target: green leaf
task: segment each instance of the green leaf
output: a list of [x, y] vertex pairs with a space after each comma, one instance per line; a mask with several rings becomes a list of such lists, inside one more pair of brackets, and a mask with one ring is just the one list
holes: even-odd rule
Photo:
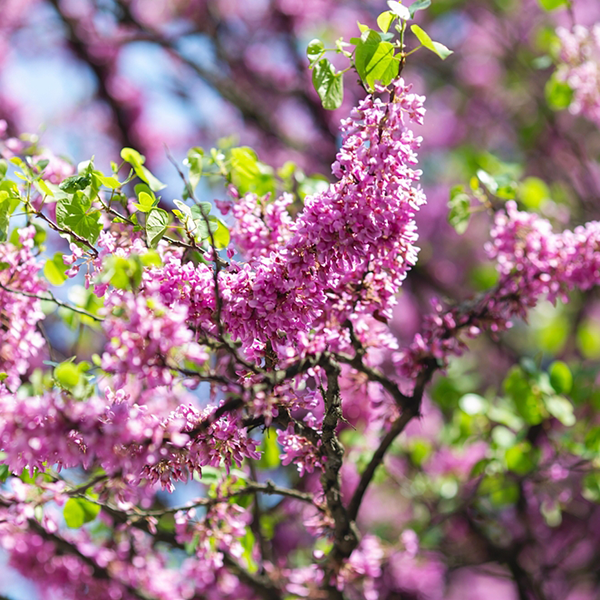
[[594, 320], [590, 318], [586, 318], [578, 327], [576, 336], [577, 346], [578, 349], [586, 359], [596, 359], [600, 358], [600, 325]]
[[66, 388], [73, 388], [80, 382], [81, 372], [75, 364], [69, 360], [58, 365], [54, 370], [54, 378], [60, 385]]
[[462, 235], [466, 230], [469, 223], [471, 212], [470, 199], [468, 195], [463, 192], [463, 186], [456, 186], [452, 188], [448, 205], [449, 210], [448, 219], [449, 224], [455, 229], [458, 234]]
[[100, 512], [100, 506], [89, 501], [83, 498], [70, 498], [65, 504], [63, 510], [63, 514], [67, 527], [75, 529], [81, 527], [86, 523], [93, 521]]
[[4, 464], [0, 464], [0, 482], [5, 482], [7, 479], [10, 473], [9, 468], [8, 466]]
[[189, 183], [192, 190], [195, 190], [202, 176], [204, 150], [199, 147], [194, 147], [187, 152], [187, 164], [189, 168]]
[[307, 56], [309, 60], [311, 69], [313, 67], [314, 63], [320, 59], [322, 55], [325, 51], [324, 45], [322, 41], [318, 39], [314, 39], [308, 44], [307, 51]]
[[591, 502], [600, 503], [600, 473], [596, 472], [588, 473], [583, 479], [582, 484], [582, 494], [584, 498]]
[[112, 255], [107, 257], [103, 266], [102, 282], [108, 282], [116, 288], [121, 289], [136, 289], [141, 282], [143, 268], [143, 264], [138, 255], [133, 254], [128, 258]]
[[503, 387], [512, 400], [520, 416], [530, 425], [536, 425], [542, 422], [545, 415], [539, 391], [534, 390], [529, 379], [520, 367], [514, 366], [509, 372], [503, 383]]
[[280, 466], [280, 456], [281, 452], [277, 442], [277, 438], [273, 430], [266, 430], [261, 447], [262, 453], [259, 464], [262, 469], [274, 469]]
[[218, 249], [222, 249], [227, 247], [230, 242], [230, 235], [229, 231], [227, 227], [221, 220], [217, 218], [217, 227], [213, 234], [215, 245]]
[[368, 26], [357, 21], [357, 25], [361, 33], [361, 34], [367, 32], [365, 31], [369, 31], [369, 27]]
[[409, 8], [409, 10], [411, 17], [414, 17], [415, 13], [418, 11], [426, 9], [431, 5], [431, 0], [418, 0], [412, 4]]
[[355, 61], [355, 67], [362, 80], [365, 81], [367, 73], [367, 66], [377, 49], [382, 40], [380, 34], [373, 30], [369, 29], [362, 33], [360, 40], [357, 40], [356, 48], [354, 57]]
[[335, 68], [328, 59], [323, 58], [314, 65], [312, 77], [314, 87], [320, 97], [323, 107], [327, 110], [335, 110], [341, 106], [343, 99], [343, 78], [341, 73], [337, 73]]
[[38, 190], [43, 195], [54, 197], [54, 193], [43, 179], [39, 179], [35, 181], [34, 180], [34, 185]]
[[441, 43], [433, 41], [427, 33], [416, 24], [411, 26], [411, 30], [415, 35], [423, 46], [438, 55], [443, 61], [449, 56], [454, 53]]
[[87, 175], [75, 175], [66, 179], [59, 185], [59, 189], [69, 194], [73, 194], [77, 191], [81, 191], [90, 185], [92, 179]]
[[10, 217], [13, 211], [12, 208], [12, 203], [10, 198], [8, 192], [4, 191], [0, 191], [0, 242], [6, 241], [8, 237], [8, 231], [10, 223]]
[[210, 203], [206, 202], [202, 202], [191, 207], [191, 212], [194, 221], [197, 227], [196, 234], [196, 238], [202, 241], [206, 241], [210, 239], [209, 228], [211, 233], [213, 233], [213, 237], [218, 228], [219, 223], [216, 217], [210, 214], [212, 207]]
[[0, 159], [0, 179], [3, 179], [6, 175], [8, 168], [8, 162], [4, 159]]
[[573, 406], [569, 400], [563, 396], [555, 395], [544, 398], [544, 403], [549, 413], [560, 421], [565, 426], [569, 427], [575, 424], [576, 419], [573, 413]]
[[139, 212], [147, 213], [151, 211], [158, 202], [158, 200], [146, 192], [140, 192], [138, 197], [139, 203], [134, 203], [134, 205]]
[[258, 158], [254, 150], [248, 147], [240, 147], [231, 149], [230, 164], [230, 169], [231, 181], [241, 194], [251, 191], [256, 181], [260, 176], [261, 173]]
[[546, 11], [550, 11], [554, 10], [563, 6], [569, 6], [571, 0], [538, 0], [541, 7]]
[[505, 455], [506, 464], [508, 469], [514, 472], [518, 475], [525, 475], [534, 469], [537, 463], [537, 457], [528, 441], [524, 441], [506, 450]]
[[496, 193], [498, 189], [498, 184], [492, 175], [481, 169], [477, 170], [477, 176], [479, 180], [483, 183], [492, 194]]
[[569, 85], [565, 82], [559, 80], [554, 73], [545, 85], [545, 96], [549, 107], [555, 111], [563, 110], [569, 107], [572, 101], [573, 95], [573, 91]]
[[558, 394], [567, 394], [571, 391], [573, 383], [573, 377], [567, 364], [562, 361], [555, 361], [550, 366], [548, 370], [551, 385]]
[[401, 19], [405, 21], [410, 20], [411, 16], [410, 10], [399, 2], [391, 0], [388, 0], [387, 4], [391, 12], [396, 15]]
[[166, 187], [166, 185], [161, 182], [145, 167], [143, 165], [145, 161], [145, 157], [135, 150], [127, 147], [122, 149], [121, 154], [121, 158], [132, 166], [137, 176], [148, 184], [152, 191], [156, 192]]
[[364, 43], [358, 45], [355, 54], [355, 59], [357, 70], [369, 89], [373, 90], [375, 82], [379, 81], [386, 87], [390, 82], [397, 77], [399, 69], [399, 61], [394, 54], [394, 46], [390, 42], [384, 41], [380, 41], [374, 42], [375, 38], [380, 39], [379, 33], [372, 32]]
[[478, 488], [478, 493], [483, 496], [487, 496], [494, 507], [502, 507], [517, 502], [520, 494], [518, 485], [503, 475], [498, 474], [496, 475], [488, 475], [483, 478]]
[[58, 200], [56, 207], [56, 220], [58, 225], [62, 228], [66, 228], [91, 243], [95, 243], [102, 229], [100, 221], [100, 214], [98, 210], [90, 210], [91, 206], [91, 202], [81, 191], [77, 191], [72, 197], [63, 198]]
[[61, 286], [67, 279], [65, 273], [69, 267], [64, 264], [63, 254], [57, 251], [52, 259], [48, 259], [45, 264], [43, 271], [45, 277], [53, 286]]
[[99, 171], [95, 171], [94, 174], [98, 179], [102, 185], [111, 189], [117, 189], [124, 185], [120, 183], [117, 178], [110, 176], [105, 176], [101, 173]]
[[542, 180], [536, 177], [528, 177], [519, 184], [518, 193], [519, 198], [528, 209], [533, 210], [539, 209], [544, 202], [551, 198], [550, 190], [547, 184]]
[[168, 213], [164, 210], [159, 208], [153, 208], [148, 214], [146, 220], [146, 226], [147, 242], [150, 247], [155, 247], [159, 240], [163, 237], [167, 230], [169, 219]]
[[382, 13], [377, 17], [377, 24], [380, 29], [384, 33], [388, 31], [391, 25], [396, 17], [396, 15], [390, 11], [386, 11]]

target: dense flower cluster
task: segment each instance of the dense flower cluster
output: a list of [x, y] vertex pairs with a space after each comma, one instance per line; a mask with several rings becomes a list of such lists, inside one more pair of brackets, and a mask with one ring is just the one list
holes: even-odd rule
[[0, 250], [0, 372], [5, 373], [6, 385], [11, 389], [17, 389], [20, 384], [21, 376], [26, 374], [37, 356], [41, 354], [45, 342], [36, 325], [44, 318], [40, 300], [31, 296], [42, 295], [46, 288], [46, 284], [38, 275], [40, 264], [32, 253], [35, 230], [33, 226], [21, 230], [19, 238], [21, 245], [17, 248], [8, 243], [0, 243]]
[[600, 283], [600, 222], [590, 222], [573, 230], [554, 233], [549, 221], [534, 213], [519, 211], [514, 201], [508, 201], [505, 212], [497, 213], [495, 226], [491, 231], [492, 241], [486, 246], [489, 257], [496, 260], [500, 281], [496, 287], [482, 297], [446, 312], [439, 300], [433, 299], [434, 314], [428, 317], [424, 334], [417, 333], [410, 348], [396, 353], [395, 364], [404, 376], [414, 378], [433, 358], [446, 366], [449, 356], [461, 354], [467, 347], [461, 337], [474, 338], [485, 328], [495, 333], [511, 327], [511, 317], [525, 318], [529, 309], [535, 306], [544, 296], [553, 302], [558, 299], [568, 301], [567, 292], [576, 289], [586, 290]]
[[264, 253], [262, 237], [255, 235], [259, 250], [251, 250], [245, 237], [243, 250], [254, 257], [236, 271], [223, 274], [224, 315], [229, 331], [241, 339], [244, 349], [251, 355], [263, 351], [268, 341], [283, 360], [309, 347], [308, 332], [321, 320], [320, 328], [342, 324], [353, 313], [374, 313], [389, 316], [397, 291], [408, 270], [416, 261], [416, 229], [413, 216], [426, 199], [416, 183], [421, 173], [414, 168], [420, 140], [408, 126], [412, 123], [421, 124], [424, 112], [423, 98], [411, 92], [401, 79], [396, 82], [388, 103], [369, 95], [342, 125], [344, 140], [333, 167], [333, 174], [340, 179], [326, 191], [306, 198], [304, 210], [290, 227], [289, 239], [274, 251]]
[[581, 114], [591, 121], [600, 126], [600, 24], [596, 24], [590, 29], [577, 24], [572, 31], [562, 28], [556, 29], [561, 43], [560, 64], [557, 74], [560, 80], [566, 82], [573, 91], [573, 97], [569, 109], [574, 114]]

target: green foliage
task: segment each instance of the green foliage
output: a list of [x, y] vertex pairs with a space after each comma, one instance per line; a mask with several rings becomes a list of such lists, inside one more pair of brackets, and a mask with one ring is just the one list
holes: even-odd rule
[[307, 51], [307, 56], [309, 60], [310, 64], [310, 68], [313, 68], [316, 62], [318, 62], [326, 50], [322, 41], [318, 39], [314, 39], [308, 44]]
[[542, 8], [547, 11], [551, 11], [563, 7], [567, 7], [571, 6], [571, 0], [537, 0]]
[[563, 110], [569, 107], [572, 101], [573, 95], [573, 91], [567, 83], [559, 80], [555, 74], [553, 74], [545, 86], [545, 94], [548, 105], [551, 109], [556, 111]]
[[[10, 218], [16, 208], [20, 204], [20, 199], [18, 192], [14, 192], [11, 186], [0, 186], [0, 242], [6, 241], [8, 237], [8, 233], [10, 222]], [[7, 187], [10, 189], [1, 189]], [[1, 182], [4, 184], [9, 182]]]
[[123, 148], [121, 151], [121, 158], [132, 166], [135, 173], [141, 180], [148, 184], [148, 185], [152, 191], [156, 192], [166, 187], [166, 185], [159, 181], [147, 168], [143, 166], [146, 158], [138, 152], [131, 148]]
[[139, 212], [147, 213], [151, 212], [154, 207], [158, 204], [158, 200], [154, 196], [154, 194], [151, 194], [145, 191], [140, 191], [138, 195], [138, 203], [134, 203], [134, 205]]
[[73, 388], [81, 381], [81, 371], [71, 360], [60, 363], [54, 370], [54, 378], [62, 387], [69, 388]]
[[335, 110], [341, 106], [343, 99], [343, 76], [341, 72], [338, 72], [328, 59], [324, 58], [315, 63], [313, 69], [312, 78], [314, 87], [322, 102], [324, 108], [328, 110]]
[[259, 466], [264, 469], [274, 469], [280, 466], [280, 449], [277, 443], [277, 437], [274, 431], [269, 429], [265, 433], [261, 446], [261, 457], [259, 462]]
[[110, 282], [110, 284], [119, 289], [130, 290], [134, 290], [138, 288], [141, 282], [143, 267], [142, 261], [138, 255], [132, 254], [127, 258], [115, 255], [109, 255], [105, 260], [103, 266], [103, 271], [101, 279], [102, 282]]
[[[102, 229], [100, 221], [100, 212], [92, 207], [90, 199], [79, 189], [73, 195], [58, 200], [56, 206], [56, 221], [58, 226], [71, 232], [93, 244], [96, 242]], [[77, 239], [73, 239], [77, 243], [79, 243]]]
[[458, 234], [463, 234], [466, 230], [468, 226], [471, 214], [470, 198], [464, 191], [464, 187], [459, 185], [452, 188], [450, 194], [450, 199], [448, 203], [449, 212], [448, 217], [449, 224], [455, 229]]
[[53, 286], [61, 286], [67, 279], [66, 273], [68, 266], [64, 264], [63, 254], [58, 252], [54, 254], [53, 258], [46, 261], [43, 271], [45, 277]]
[[542, 180], [536, 177], [528, 177], [519, 184], [518, 191], [518, 197], [528, 210], [537, 210], [551, 197], [550, 190], [546, 183]]
[[550, 382], [555, 391], [560, 394], [568, 394], [571, 390], [573, 386], [573, 377], [567, 364], [562, 361], [555, 361], [550, 366], [548, 371], [550, 378]]
[[189, 173], [188, 178], [191, 189], [195, 190], [202, 176], [203, 166], [204, 150], [200, 147], [192, 147], [187, 154], [186, 163], [189, 168]]
[[395, 55], [395, 46], [388, 41], [383, 40], [381, 35], [373, 30], [368, 30], [363, 32], [360, 39], [357, 43], [354, 57], [356, 70], [368, 89], [373, 90], [376, 80], [386, 87], [398, 76], [400, 60]]
[[165, 210], [158, 208], [152, 208], [149, 212], [146, 219], [146, 230], [147, 240], [149, 247], [154, 248], [167, 231], [169, 220], [169, 215]]
[[83, 498], [69, 498], [63, 508], [63, 514], [67, 527], [74, 529], [77, 529], [94, 520], [98, 515], [100, 511], [100, 506]]
[[428, 34], [420, 27], [414, 23], [410, 28], [422, 45], [424, 47], [436, 54], [443, 60], [444, 60], [454, 52], [446, 47], [446, 46], [438, 42], [432, 40]]

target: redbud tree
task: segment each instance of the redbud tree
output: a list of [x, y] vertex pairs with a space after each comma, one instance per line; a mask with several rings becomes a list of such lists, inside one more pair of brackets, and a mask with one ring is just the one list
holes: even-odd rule
[[[450, 189], [448, 220], [458, 233], [466, 233], [471, 216], [486, 218], [480, 250], [493, 267], [488, 287], [457, 302], [431, 294], [420, 299], [428, 312], [407, 344], [392, 324], [413, 276], [420, 278], [417, 215], [426, 205], [418, 159], [426, 115], [424, 95], [416, 94], [404, 66], [418, 71], [423, 54], [445, 60], [453, 53], [414, 22], [431, 2], [418, 0], [408, 7], [392, 0], [372, 24], [359, 23], [355, 37], [329, 44], [315, 38], [306, 49], [312, 81], [324, 111], [343, 107], [344, 83], [358, 78], [361, 97], [339, 124], [340, 141], [328, 183], [288, 162], [277, 170], [260, 161], [254, 149], [225, 142], [209, 150], [194, 145], [183, 162], [168, 155], [181, 183], [179, 199], [153, 174], [139, 150], [125, 146], [107, 171], [90, 159], [74, 166], [42, 147], [34, 136], [4, 137], [0, 173], [0, 542], [10, 567], [32, 581], [42, 598], [342, 600], [474, 598], [519, 599], [596, 598], [598, 593], [600, 495], [597, 367], [580, 359], [593, 357], [594, 329], [579, 329], [578, 347], [526, 355], [507, 331], [514, 325], [524, 334], [529, 311], [544, 301], [564, 306], [572, 298], [589, 298], [600, 279], [600, 224], [593, 220], [558, 229], [556, 215], [539, 213], [532, 198], [546, 194], [542, 178], [523, 179], [500, 160]], [[600, 124], [600, 30], [579, 25], [554, 33], [553, 67], [545, 88], [548, 105]]]

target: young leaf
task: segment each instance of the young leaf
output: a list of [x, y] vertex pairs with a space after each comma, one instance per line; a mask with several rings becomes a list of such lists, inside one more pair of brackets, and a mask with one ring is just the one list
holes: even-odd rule
[[187, 162], [189, 169], [189, 183], [192, 190], [195, 190], [202, 176], [203, 165], [202, 164], [204, 153], [203, 149], [199, 147], [194, 147], [187, 152]]
[[548, 105], [552, 110], [557, 111], [565, 109], [569, 107], [572, 101], [573, 95], [573, 91], [569, 85], [565, 82], [558, 80], [555, 73], [548, 81], [545, 87], [545, 95]]
[[390, 11], [386, 11], [382, 13], [377, 17], [377, 24], [381, 31], [385, 33], [389, 30], [389, 28], [394, 20], [398, 16]]
[[341, 106], [343, 99], [343, 79], [341, 74], [336, 72], [335, 68], [328, 59], [323, 58], [314, 65], [312, 78], [314, 86], [322, 102], [323, 107], [327, 110], [335, 110]]
[[183, 202], [179, 200], [175, 199], [174, 202], [178, 209], [173, 210], [174, 213], [179, 219], [183, 224], [186, 231], [193, 235], [195, 234], [197, 228], [191, 208]]
[[81, 377], [81, 373], [77, 366], [70, 361], [61, 362], [54, 370], [54, 379], [62, 386], [68, 388], [74, 388], [79, 382]]
[[551, 11], [556, 9], [562, 6], [568, 6], [571, 0], [538, 0], [542, 8], [546, 11]]
[[147, 213], [151, 211], [157, 202], [157, 200], [149, 194], [144, 191], [140, 192], [138, 197], [139, 203], [134, 203], [134, 206], [141, 212]]
[[61, 286], [67, 279], [65, 273], [68, 268], [68, 266], [64, 264], [63, 254], [57, 251], [52, 259], [48, 259], [45, 264], [43, 271], [45, 277], [53, 286]]
[[63, 513], [67, 527], [76, 529], [81, 527], [86, 523], [90, 522], [96, 518], [100, 511], [100, 506], [93, 503], [83, 498], [71, 498], [64, 504]]
[[82, 192], [78, 191], [73, 196], [58, 200], [56, 207], [56, 219], [57, 223], [60, 227], [68, 229], [93, 244], [97, 240], [102, 229], [101, 223], [99, 222], [100, 214], [98, 210], [90, 210], [91, 206], [91, 202]]
[[307, 50], [307, 56], [309, 60], [311, 69], [314, 63], [320, 59], [325, 50], [324, 44], [321, 40], [317, 39], [313, 39], [308, 45]]
[[463, 192], [462, 186], [457, 186], [452, 189], [448, 206], [450, 210], [448, 216], [448, 222], [456, 231], [461, 236], [466, 230], [468, 226], [471, 212], [469, 196]]
[[118, 189], [123, 185], [115, 177], [109, 176], [104, 176], [100, 171], [95, 171], [93, 176], [97, 177], [101, 184], [111, 189]]
[[410, 7], [408, 7], [410, 14], [411, 17], [415, 17], [414, 16], [417, 11], [423, 10], [427, 8], [431, 5], [431, 0], [417, 0], [417, 1], [413, 3]]
[[226, 248], [229, 244], [230, 240], [230, 236], [229, 231], [227, 227], [221, 220], [217, 218], [217, 227], [213, 234], [215, 245], [218, 249]]
[[411, 30], [415, 35], [423, 46], [438, 55], [443, 61], [449, 56], [454, 53], [441, 43], [433, 41], [425, 31], [417, 25], [411, 25]]
[[[387, 86], [391, 81], [397, 77], [399, 69], [399, 61], [394, 55], [394, 46], [390, 43], [382, 40], [374, 49], [374, 53], [367, 59], [364, 67], [365, 71], [364, 80], [368, 88], [373, 90], [376, 81], [380, 81], [382, 85]], [[357, 54], [359, 54], [360, 45], [357, 49]]]
[[137, 176], [148, 184], [152, 191], [156, 192], [166, 187], [166, 185], [161, 182], [145, 167], [143, 165], [145, 161], [145, 157], [135, 150], [127, 147], [121, 150], [121, 158], [132, 166]]
[[405, 21], [409, 20], [412, 16], [408, 8], [404, 6], [399, 2], [391, 0], [388, 0], [387, 4], [391, 12], [395, 15], [401, 19]]
[[69, 194], [73, 194], [77, 191], [85, 189], [91, 182], [91, 178], [87, 175], [75, 175], [66, 179], [59, 185], [59, 189]]
[[146, 226], [147, 242], [150, 247], [155, 247], [158, 242], [163, 236], [167, 230], [169, 219], [168, 213], [162, 209], [158, 208], [153, 208], [148, 214], [146, 218]]

